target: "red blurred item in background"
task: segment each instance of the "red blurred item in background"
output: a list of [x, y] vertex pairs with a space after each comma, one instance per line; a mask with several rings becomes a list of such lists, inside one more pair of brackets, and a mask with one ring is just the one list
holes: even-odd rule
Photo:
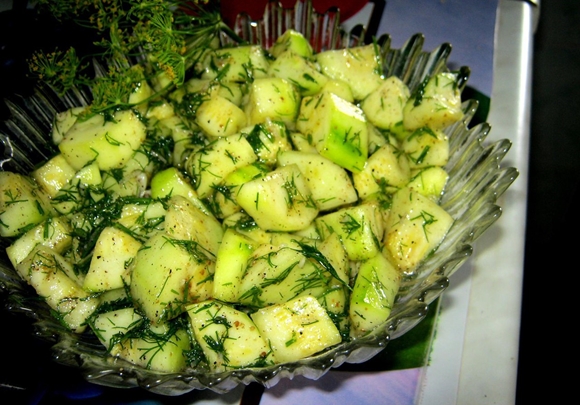
[[[263, 15], [268, 0], [249, 1], [229, 0], [221, 0], [221, 10], [223, 21], [231, 27], [233, 27], [237, 15], [241, 13], [246, 13], [254, 20], [260, 19]], [[358, 1], [346, 0], [312, 0], [312, 7], [319, 13], [324, 13], [331, 7], [336, 6], [340, 11], [340, 16], [342, 22], [354, 15], [362, 9], [368, 1], [362, 0]], [[297, 0], [281, 0], [277, 2], [285, 8], [293, 8], [296, 4]]]

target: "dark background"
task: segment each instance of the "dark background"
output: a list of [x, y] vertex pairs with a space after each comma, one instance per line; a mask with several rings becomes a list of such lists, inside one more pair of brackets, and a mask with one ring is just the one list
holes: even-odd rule
[[[524, 280], [524, 286], [517, 394], [517, 405], [528, 404], [534, 397], [547, 395], [548, 403], [561, 403], [558, 398], [573, 376], [561, 364], [574, 366], [577, 339], [572, 331], [577, 311], [577, 288], [574, 282], [578, 266], [575, 253], [579, 238], [576, 211], [580, 188], [580, 98], [580, 0], [545, 0], [541, 3], [539, 24], [535, 36], [533, 71], [532, 112]], [[0, 330], [3, 365], [10, 361], [13, 372], [8, 380], [16, 386], [33, 386], [39, 381], [34, 381], [39, 372], [49, 379], [63, 377], [69, 371], [55, 365], [48, 367], [43, 362], [48, 359], [48, 347], [32, 338], [29, 324], [0, 310]], [[23, 51], [16, 46], [26, 39], [27, 30], [19, 28], [15, 20], [2, 19], [0, 23], [0, 55], [2, 60], [0, 79], [0, 94], [7, 94], [16, 83], [5, 74], [19, 68], [7, 62], [18, 60], [13, 55]], [[22, 322], [21, 328], [23, 332], [16, 347], [5, 322], [15, 323]], [[2, 393], [3, 401], [8, 398]]]
[[573, 374], [565, 371], [576, 356], [576, 339], [573, 333], [577, 310], [576, 285], [578, 238], [576, 215], [578, 211], [580, 162], [580, 133], [578, 124], [580, 113], [580, 0], [541, 0], [540, 18], [535, 37], [533, 70], [532, 111], [527, 218], [522, 319], [517, 394], [518, 404], [527, 404], [540, 394], [545, 394], [549, 403], [568, 403], [556, 399], [573, 387]]

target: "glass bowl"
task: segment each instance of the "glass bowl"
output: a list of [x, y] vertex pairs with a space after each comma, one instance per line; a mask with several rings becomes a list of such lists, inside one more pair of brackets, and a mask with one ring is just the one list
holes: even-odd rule
[[[331, 369], [346, 363], [361, 363], [371, 358], [384, 349], [390, 340], [401, 336], [410, 330], [426, 316], [429, 306], [449, 286], [449, 278], [471, 256], [473, 242], [500, 217], [502, 211], [497, 201], [519, 174], [514, 167], [502, 167], [501, 162], [512, 144], [506, 139], [489, 144], [484, 141], [490, 130], [489, 123], [470, 124], [479, 105], [476, 100], [463, 101], [464, 119], [445, 129], [450, 141], [450, 159], [446, 167], [450, 177], [440, 204], [456, 221], [436, 252], [404, 278], [389, 319], [367, 336], [339, 344], [319, 354], [298, 361], [261, 368], [242, 369], [218, 373], [211, 373], [190, 368], [180, 373], [164, 374], [146, 369], [108, 355], [104, 347], [91, 332], [79, 335], [68, 331], [52, 316], [47, 305], [35, 298], [36, 293], [16, 274], [4, 252], [0, 258], [0, 286], [7, 296], [6, 309], [32, 317], [36, 335], [53, 343], [52, 354], [55, 361], [78, 369], [89, 382], [112, 387], [141, 387], [154, 393], [173, 396], [196, 390], [208, 389], [223, 394], [240, 385], [256, 382], [272, 388], [279, 380], [300, 375], [312, 379], [318, 379]], [[339, 9], [331, 9], [322, 15], [314, 11], [310, 1], [298, 0], [295, 9], [285, 9], [276, 2], [267, 3], [263, 19], [254, 22], [246, 15], [239, 15], [233, 28], [238, 37], [226, 28], [221, 39], [224, 44], [242, 40], [267, 47], [288, 28], [294, 28], [307, 36], [317, 51], [363, 44], [365, 31], [361, 25], [345, 33], [339, 26]], [[38, 163], [50, 157], [54, 151], [48, 135], [55, 113], [84, 102], [82, 96], [61, 98], [42, 89], [36, 89], [33, 95], [8, 102], [11, 115], [0, 128], [0, 140], [4, 147], [0, 162], [1, 169], [27, 173]], [[384, 76], [394, 75], [400, 78], [413, 90], [429, 75], [448, 70], [447, 60], [451, 50], [451, 44], [443, 44], [431, 51], [423, 50], [424, 38], [422, 34], [413, 35], [401, 49], [391, 49], [389, 36], [385, 34], [376, 40], [381, 51]], [[460, 87], [464, 87], [469, 75], [469, 69], [463, 66], [459, 71], [462, 78]], [[0, 240], [2, 252], [7, 245], [5, 240]]]

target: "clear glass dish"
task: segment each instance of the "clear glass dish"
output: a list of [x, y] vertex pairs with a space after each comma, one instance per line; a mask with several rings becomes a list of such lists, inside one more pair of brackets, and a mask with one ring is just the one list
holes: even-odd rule
[[[487, 123], [469, 125], [479, 105], [474, 99], [463, 102], [465, 119], [444, 130], [450, 139], [451, 158], [446, 168], [451, 177], [440, 203], [456, 221], [437, 252], [404, 279], [389, 319], [369, 335], [349, 342], [342, 343], [320, 354], [297, 361], [258, 369], [246, 369], [217, 373], [188, 369], [181, 373], [163, 374], [142, 368], [108, 355], [104, 346], [90, 333], [78, 335], [65, 330], [42, 301], [35, 299], [36, 294], [17, 274], [4, 254], [0, 258], [0, 287], [7, 294], [7, 310], [22, 313], [33, 318], [36, 335], [53, 343], [53, 357], [55, 361], [78, 369], [89, 382], [112, 387], [141, 387], [152, 392], [165, 395], [178, 395], [194, 390], [208, 389], [224, 394], [239, 385], [256, 382], [270, 388], [282, 379], [299, 375], [317, 380], [331, 369], [345, 363], [359, 363], [368, 360], [384, 349], [390, 340], [401, 336], [410, 330], [426, 316], [428, 307], [449, 286], [449, 278], [471, 256], [473, 242], [500, 217], [502, 211], [496, 202], [518, 176], [517, 168], [500, 166], [511, 145], [510, 141], [505, 139], [489, 144], [484, 141], [491, 128]], [[83, 102], [82, 96], [63, 99], [37, 88], [32, 96], [8, 103], [12, 115], [0, 128], [0, 141], [4, 145], [0, 166], [4, 170], [28, 172], [38, 163], [50, 157], [54, 150], [47, 135], [55, 113]], [[348, 33], [340, 30], [338, 9], [322, 14], [314, 13], [310, 1], [298, 0], [295, 9], [284, 9], [275, 2], [267, 4], [263, 20], [253, 21], [243, 14], [238, 17], [234, 30], [243, 40], [267, 46], [288, 28], [293, 28], [307, 35], [316, 51], [363, 44], [365, 31], [359, 26]], [[448, 69], [447, 60], [451, 50], [451, 44], [444, 44], [429, 52], [423, 50], [424, 36], [417, 33], [409, 39], [401, 49], [391, 49], [389, 35], [382, 35], [377, 41], [382, 53], [384, 75], [398, 75], [413, 91], [425, 77]], [[469, 68], [461, 67], [464, 87], [469, 75]], [[235, 40], [225, 32], [221, 40], [227, 44]], [[5, 240], [0, 240], [2, 251], [6, 247]]]

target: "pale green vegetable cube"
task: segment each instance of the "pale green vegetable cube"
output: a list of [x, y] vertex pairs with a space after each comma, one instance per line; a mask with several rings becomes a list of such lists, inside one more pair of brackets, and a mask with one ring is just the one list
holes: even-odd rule
[[247, 100], [244, 106], [244, 109], [248, 118], [248, 124], [252, 125], [266, 122], [268, 119], [281, 121], [292, 128], [297, 117], [300, 105], [300, 96], [298, 91], [294, 85], [285, 79], [274, 77], [257, 78], [251, 83]]
[[204, 132], [210, 136], [216, 137], [232, 135], [240, 131], [245, 126], [247, 121], [245, 112], [235, 104], [226, 98], [217, 95], [201, 103], [196, 112], [196, 123]]
[[300, 115], [297, 122], [297, 129], [309, 138], [320, 154], [342, 167], [352, 172], [359, 172], [364, 168], [368, 155], [368, 130], [367, 121], [362, 110], [358, 107], [332, 93], [324, 92], [312, 97], [305, 97], [302, 102], [300, 110]]
[[438, 204], [411, 188], [405, 187], [394, 194], [388, 222], [386, 226], [384, 241], [384, 245], [389, 258], [397, 267], [401, 271], [405, 273], [412, 273], [417, 266], [438, 247], [454, 222], [453, 218]]
[[210, 213], [207, 208], [198, 197], [197, 193], [185, 175], [175, 167], [171, 167], [157, 172], [151, 180], [150, 187], [151, 197], [155, 199], [168, 197], [172, 197], [177, 195], [185, 197], [199, 209], [203, 212], [209, 215]]
[[403, 110], [406, 103], [410, 96], [410, 92], [404, 81], [394, 76], [385, 79], [381, 85], [367, 96], [361, 103], [361, 107], [369, 121], [378, 128], [383, 129], [391, 129], [397, 124], [403, 122]]
[[360, 336], [369, 332], [387, 320], [391, 312], [395, 298], [399, 289], [401, 278], [399, 271], [389, 261], [382, 253], [378, 253], [377, 255], [362, 262], [360, 266], [352, 293], [350, 299], [349, 314], [352, 326], [351, 333], [354, 336]]
[[292, 144], [290, 140], [288, 129], [284, 123], [280, 121], [273, 121], [268, 119], [263, 123], [252, 126], [241, 131], [252, 146], [254, 152], [258, 158], [258, 161], [266, 165], [273, 166], [276, 164], [278, 154], [283, 151], [292, 150]]
[[390, 144], [398, 148], [400, 147], [398, 138], [389, 131], [382, 131], [369, 122], [368, 125], [369, 139], [368, 143], [369, 155], [370, 156], [376, 152], [379, 148], [386, 144]]
[[192, 241], [199, 245], [210, 257], [216, 257], [223, 235], [223, 230], [221, 224], [213, 215], [205, 213], [198, 208], [189, 200], [182, 196], [177, 195], [172, 197], [167, 203], [168, 208], [165, 217], [165, 231], [171, 238]]
[[101, 170], [109, 170], [123, 167], [141, 145], [146, 137], [146, 127], [136, 115], [129, 109], [115, 113], [112, 120], [107, 120], [101, 115], [95, 115], [83, 120], [77, 120], [69, 129], [58, 146], [62, 154], [70, 165], [77, 171], [95, 160]]
[[276, 40], [270, 49], [269, 52], [276, 58], [282, 53], [286, 51], [291, 51], [305, 58], [309, 58], [313, 56], [314, 52], [312, 47], [307, 38], [301, 33], [293, 29], [288, 29], [280, 36]]
[[382, 84], [382, 70], [380, 64], [380, 56], [377, 47], [373, 44], [368, 45], [332, 50], [323, 51], [315, 55], [316, 60], [320, 66], [323, 73], [331, 79], [339, 80], [351, 84], [351, 89], [355, 100], [362, 100]]
[[251, 317], [264, 338], [268, 341], [273, 350], [277, 362], [287, 362], [296, 361], [317, 353], [341, 342], [341, 337], [337, 328], [316, 298], [309, 296], [303, 296], [282, 304], [273, 305], [259, 310], [251, 315]]
[[289, 135], [291, 140], [294, 147], [293, 149], [298, 151], [310, 153], [314, 153], [318, 154], [316, 147], [311, 144], [307, 136], [297, 131], [292, 131]]
[[185, 305], [200, 300], [207, 299], [213, 288], [211, 278], [214, 271], [214, 262], [207, 257], [205, 251], [194, 242], [173, 239], [166, 234], [160, 232], [147, 240], [143, 247], [137, 254], [131, 266], [131, 295], [137, 307], [155, 324], [174, 318], [185, 310]]
[[158, 201], [152, 200], [145, 204], [131, 203], [123, 205], [120, 216], [116, 222], [126, 229], [132, 235], [140, 239], [146, 239], [152, 235], [161, 231], [164, 229], [164, 223], [166, 212], [164, 205]]
[[259, 178], [247, 182], [239, 190], [237, 194], [237, 202], [256, 222], [260, 228], [266, 230], [291, 232], [303, 229], [309, 226], [316, 217], [319, 211], [306, 180], [297, 165], [293, 164], [281, 167]]
[[222, 183], [215, 187], [215, 193], [213, 196], [213, 210], [218, 218], [226, 218], [242, 210], [242, 208], [237, 202], [237, 198], [238, 192], [243, 185], [249, 181], [267, 174], [270, 168], [260, 163], [256, 162], [253, 164], [242, 167], [229, 174]]
[[86, 329], [87, 318], [92, 314], [99, 304], [99, 299], [84, 291], [79, 283], [74, 279], [70, 277], [74, 272], [72, 265], [62, 256], [46, 246], [38, 245], [16, 268], [22, 277], [34, 288], [36, 292], [58, 315], [66, 326], [75, 332], [80, 333]]
[[214, 187], [223, 181], [225, 177], [237, 169], [255, 162], [257, 158], [250, 144], [243, 135], [239, 134], [220, 138], [217, 139], [204, 148], [194, 153], [189, 157], [186, 168], [188, 173], [194, 180], [194, 187], [199, 197], [204, 198], [214, 193]]
[[62, 253], [72, 245], [71, 228], [67, 219], [63, 217], [53, 217], [48, 219], [32, 228], [22, 235], [10, 245], [6, 248], [6, 252], [9, 259], [14, 267], [27, 257], [30, 252], [38, 245], [42, 245], [50, 248], [57, 253]]
[[78, 171], [75, 175], [75, 179], [78, 179], [81, 185], [88, 186], [94, 186], [102, 184], [102, 178], [101, 173], [97, 164], [95, 163], [91, 163]]
[[262, 336], [252, 320], [247, 314], [232, 307], [216, 301], [205, 301], [186, 307], [189, 316], [195, 338], [202, 348], [210, 368], [214, 371], [222, 371], [244, 367], [262, 367], [275, 364], [275, 358], [267, 342]]
[[283, 52], [270, 64], [268, 72], [269, 76], [281, 78], [286, 80], [294, 85], [302, 96], [306, 96], [315, 94], [320, 91], [325, 84], [329, 79], [319, 71], [316, 65], [293, 51], [288, 50]]
[[[169, 132], [174, 142], [173, 155], [172, 153], [173, 166], [180, 169], [184, 169], [184, 163], [187, 158], [192, 152], [192, 148], [193, 132], [198, 129], [193, 120], [184, 119], [177, 115], [175, 115], [161, 120], [157, 123], [158, 127], [161, 131]], [[198, 149], [201, 149], [201, 145], [197, 144], [194, 146]]]
[[281, 246], [270, 244], [262, 244], [253, 251], [245, 270], [239, 290], [239, 302], [254, 307], [262, 307], [273, 304], [283, 303], [299, 296], [310, 295], [318, 297], [324, 294], [331, 286], [332, 274], [326, 272], [315, 263], [308, 260], [302, 251], [293, 246]]
[[147, 108], [145, 112], [145, 117], [150, 120], [154, 120], [158, 121], [170, 118], [175, 115], [175, 110], [173, 104], [166, 100], [162, 100], [164, 101], [159, 101]]
[[262, 47], [257, 45], [245, 45], [218, 49], [213, 52], [202, 74], [202, 79], [214, 79], [219, 76], [221, 82], [249, 82], [253, 78], [258, 78], [265, 77], [269, 64], [269, 62]]
[[238, 301], [240, 293], [240, 286], [246, 269], [247, 263], [258, 244], [253, 240], [231, 228], [227, 228], [224, 233], [223, 239], [219, 249], [216, 261], [212, 294], [213, 298], [226, 302], [230, 302], [234, 303]]
[[330, 263], [333, 267], [339, 280], [342, 280], [342, 282], [348, 284], [351, 272], [349, 259], [346, 251], [338, 234], [336, 233], [330, 233], [321, 243], [317, 244], [317, 247], [320, 252]]
[[181, 371], [187, 366], [187, 362], [185, 352], [191, 349], [191, 342], [188, 335], [188, 331], [184, 328], [177, 328], [166, 323], [156, 325], [151, 325], [144, 333], [144, 337], [133, 337], [123, 340], [112, 348], [110, 355], [124, 359], [138, 366], [151, 370], [159, 371], [163, 373], [176, 373]]
[[380, 251], [384, 228], [381, 215], [375, 206], [364, 204], [341, 209], [316, 218], [315, 222], [320, 233], [323, 238], [327, 238], [330, 234], [335, 233], [339, 236], [350, 260], [364, 260], [374, 256]]
[[260, 243], [269, 243], [271, 240], [271, 233], [259, 227], [253, 218], [243, 211], [241, 211], [224, 218], [222, 224], [225, 229], [233, 229], [254, 241]]
[[181, 90], [190, 93], [197, 93], [206, 94], [210, 97], [217, 96], [223, 97], [240, 107], [243, 96], [243, 88], [246, 84], [233, 81], [228, 82], [223, 80], [216, 82], [215, 80], [195, 78], [191, 78], [185, 83], [183, 88], [176, 90], [177, 91]]
[[91, 328], [102, 344], [109, 350], [113, 352], [119, 350], [114, 347], [119, 342], [118, 338], [119, 334], [124, 335], [132, 329], [141, 324], [141, 322], [145, 321], [143, 317], [139, 315], [133, 307], [129, 307], [107, 312], [97, 315], [94, 320], [90, 324]]
[[394, 146], [388, 143], [386, 143], [370, 156], [363, 170], [357, 173], [353, 173], [353, 178], [354, 186], [360, 198], [365, 198], [377, 192], [392, 193], [404, 186], [409, 182], [411, 175], [409, 160], [406, 155]]
[[54, 197], [60, 189], [67, 185], [75, 176], [77, 171], [72, 167], [68, 163], [62, 154], [57, 154], [31, 173], [31, 177], [36, 181], [50, 197]]
[[5, 237], [11, 237], [20, 235], [29, 228], [42, 222], [51, 215], [51, 208], [48, 195], [29, 177], [18, 173], [0, 171], [0, 236]]
[[461, 107], [461, 93], [458, 87], [458, 78], [456, 74], [448, 72], [442, 72], [426, 80], [419, 90], [415, 92], [407, 102], [404, 109], [404, 128], [412, 131], [426, 126], [432, 129], [442, 129], [462, 119], [463, 115], [463, 111]]
[[413, 176], [407, 186], [414, 189], [420, 193], [436, 202], [438, 202], [442, 195], [450, 175], [442, 167], [436, 166], [432, 166], [421, 170]]
[[351, 88], [349, 84], [344, 81], [337, 79], [330, 79], [322, 86], [321, 92], [323, 91], [335, 94], [341, 98], [351, 103], [355, 103], [355, 99]]
[[440, 130], [433, 130], [427, 127], [423, 127], [416, 130], [410, 135], [404, 139], [401, 145], [402, 148], [409, 158], [409, 162], [412, 169], [419, 169], [434, 166], [443, 166], [448, 162], [449, 156], [449, 142], [447, 136]]
[[358, 198], [355, 188], [345, 169], [326, 158], [316, 153], [309, 153], [291, 150], [280, 152], [278, 156], [278, 166], [286, 166], [290, 164], [296, 164], [303, 174], [310, 189], [314, 200], [321, 211], [326, 211], [352, 203], [356, 202]]
[[64, 135], [77, 120], [78, 116], [85, 110], [85, 107], [74, 107], [56, 114], [53, 122], [51, 134], [51, 138], [54, 144], [57, 145], [62, 141]]
[[143, 244], [125, 232], [115, 227], [106, 227], [100, 233], [94, 249], [89, 268], [83, 282], [83, 287], [86, 291], [93, 292], [100, 292], [108, 290], [120, 288], [130, 283], [130, 274], [128, 270], [129, 265]]

